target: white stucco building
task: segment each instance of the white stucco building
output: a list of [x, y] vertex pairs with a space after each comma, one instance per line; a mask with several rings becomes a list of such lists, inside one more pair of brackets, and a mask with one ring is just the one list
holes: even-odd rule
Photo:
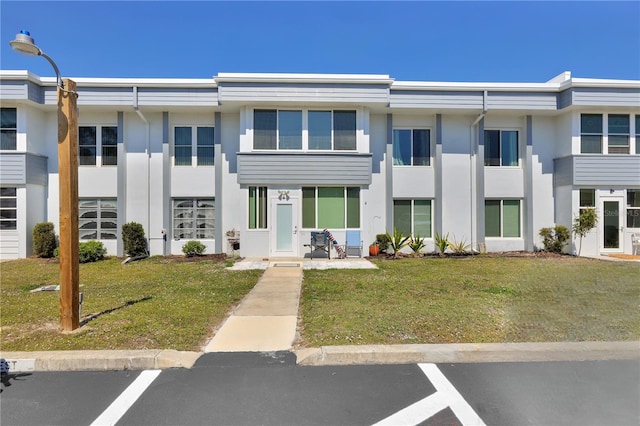
[[[426, 238], [427, 250], [433, 250], [435, 233], [466, 241], [475, 250], [499, 251], [540, 249], [539, 228], [561, 224], [569, 227], [581, 208], [596, 208], [600, 218], [597, 228], [583, 241], [582, 254], [631, 253], [631, 233], [640, 231], [640, 81], [571, 78], [568, 71], [544, 83], [476, 83], [396, 81], [386, 75], [260, 74], [222, 73], [211, 79], [128, 79], [78, 78], [80, 233], [81, 239], [100, 239], [112, 255], [122, 255], [121, 225], [134, 220], [144, 226], [151, 254], [180, 254], [185, 242], [196, 238], [208, 246], [207, 253], [231, 252], [226, 232], [239, 232], [240, 248], [234, 252], [246, 257], [303, 257], [312, 232], [326, 228], [343, 244], [348, 230], [358, 232], [366, 250], [377, 234], [397, 229]], [[55, 78], [42, 78], [27, 71], [0, 71], [1, 128], [0, 173], [0, 258], [20, 258], [32, 255], [31, 232], [37, 222], [58, 222], [57, 129]], [[577, 251], [576, 240], [566, 250]]]

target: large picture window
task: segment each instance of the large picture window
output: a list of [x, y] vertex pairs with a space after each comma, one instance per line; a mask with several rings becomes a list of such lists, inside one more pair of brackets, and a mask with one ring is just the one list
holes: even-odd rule
[[174, 166], [190, 166], [195, 163], [199, 166], [214, 166], [214, 127], [204, 126], [176, 126], [174, 129]]
[[416, 199], [414, 200], [394, 200], [394, 207], [393, 214], [394, 228], [406, 235], [419, 236], [422, 238], [432, 238], [432, 213], [431, 200]]
[[360, 228], [360, 188], [354, 187], [302, 187], [303, 198], [302, 202], [303, 224], [303, 228], [332, 229]]
[[17, 150], [17, 108], [0, 108], [0, 150]]
[[[356, 150], [356, 111], [320, 111], [286, 110], [266, 110], [254, 109], [253, 148], [257, 150]], [[306, 117], [306, 133], [303, 125]]]
[[253, 186], [249, 188], [249, 229], [267, 229], [267, 187], [257, 187]]
[[79, 165], [92, 165], [113, 166], [117, 165], [117, 126], [80, 126], [78, 135], [79, 151]]
[[520, 200], [485, 200], [485, 237], [521, 237], [521, 224]]
[[106, 240], [117, 239], [117, 204], [116, 199], [102, 199], [98, 198], [92, 199], [83, 199], [79, 200], [79, 236], [80, 240]]
[[640, 190], [635, 189], [633, 190], [627, 190], [627, 206], [626, 210], [627, 220], [627, 228], [636, 228], [640, 229]]
[[0, 230], [17, 230], [17, 188], [13, 187], [0, 188]]
[[179, 239], [215, 239], [215, 200], [212, 198], [204, 198], [202, 199], [173, 199], [173, 237]]
[[485, 166], [518, 166], [518, 132], [511, 130], [485, 130], [484, 134], [485, 136]]
[[430, 166], [430, 131], [427, 129], [397, 129], [393, 131], [393, 162], [394, 166]]

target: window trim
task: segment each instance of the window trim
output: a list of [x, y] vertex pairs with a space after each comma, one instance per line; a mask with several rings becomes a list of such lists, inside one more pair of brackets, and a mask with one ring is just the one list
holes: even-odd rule
[[[81, 164], [81, 146], [78, 140], [78, 163], [79, 167], [105, 167], [109, 168], [118, 166], [118, 128], [117, 124], [83, 124], [78, 126], [78, 130], [80, 133], [80, 128], [95, 128], [95, 145], [90, 145], [91, 147], [95, 147], [95, 152], [93, 158], [95, 158], [95, 164]], [[102, 141], [103, 139], [103, 128], [115, 128], [116, 134], [116, 141], [115, 145], [103, 145]], [[115, 164], [105, 164], [104, 148], [106, 147], [115, 147]]]
[[[484, 128], [484, 167], [516, 168], [520, 168], [522, 166], [521, 155], [521, 150], [520, 146], [521, 140], [520, 133], [520, 129], [514, 128], [504, 127], [496, 128], [494, 127]], [[517, 165], [502, 165], [503, 159], [503, 132], [515, 132], [516, 136], [516, 151]], [[499, 165], [493, 165], [487, 164], [487, 140], [487, 132], [491, 131], [495, 131], [499, 132], [498, 156], [500, 163]]]
[[[392, 159], [392, 166], [401, 168], [406, 167], [433, 167], [432, 142], [432, 132], [430, 127], [423, 127], [419, 126], [413, 127], [408, 127], [394, 127], [392, 133], [393, 138], [392, 145], [393, 156]], [[411, 164], [395, 164], [395, 143], [396, 141], [395, 136], [397, 131], [410, 131], [410, 144], [411, 148], [410, 157]], [[423, 165], [418, 165], [414, 164], [414, 130], [425, 130], [428, 132], [427, 147], [429, 156], [425, 158], [427, 158], [429, 164]]]
[[[172, 125], [172, 131], [170, 132], [171, 142], [171, 163], [172, 167], [180, 168], [193, 167], [215, 167], [215, 125], [189, 124], [179, 124], [177, 123]], [[176, 145], [176, 128], [191, 128], [191, 144], [188, 146], [190, 150], [190, 164], [176, 164], [176, 147], [187, 147], [187, 145]], [[198, 145], [198, 130], [201, 128], [210, 128], [213, 133], [213, 143], [210, 145]], [[198, 154], [199, 149], [204, 147], [211, 147], [213, 154], [211, 158], [211, 165], [198, 163], [202, 160]]]
[[[523, 238], [523, 216], [522, 199], [518, 198], [504, 198], [500, 199], [494, 198], [485, 198], [485, 239], [509, 239], [514, 240]], [[504, 236], [504, 201], [517, 201], [518, 203], [519, 216], [518, 217], [518, 236]], [[486, 211], [487, 201], [499, 201], [500, 213], [499, 221], [500, 225], [500, 236], [491, 236], [487, 235], [486, 218]]]

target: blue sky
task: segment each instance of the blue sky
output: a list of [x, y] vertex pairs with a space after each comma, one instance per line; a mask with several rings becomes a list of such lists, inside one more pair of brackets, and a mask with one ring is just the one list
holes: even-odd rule
[[54, 59], [65, 77], [151, 77], [208, 78], [221, 72], [278, 72], [387, 74], [397, 80], [543, 82], [568, 69], [574, 77], [595, 78], [640, 79], [640, 2], [430, 2], [225, 2], [113, 1], [41, 2], [0, 0], [0, 69], [27, 69], [41, 76], [53, 76], [52, 68], [44, 59], [20, 56], [7, 45], [21, 29], [29, 30], [42, 50]]

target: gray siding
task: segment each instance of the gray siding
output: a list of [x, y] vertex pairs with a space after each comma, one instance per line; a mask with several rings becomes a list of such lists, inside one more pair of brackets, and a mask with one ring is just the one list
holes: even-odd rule
[[47, 162], [47, 157], [40, 156], [27, 153], [4, 153], [0, 155], [0, 184], [5, 185], [22, 185], [27, 184], [46, 185], [48, 173]]
[[558, 104], [557, 108], [560, 109], [565, 108], [571, 106], [572, 100], [572, 91], [570, 90], [564, 90], [559, 94], [558, 99]]
[[26, 82], [22, 81], [2, 81], [0, 85], [0, 97], [3, 101], [14, 100], [22, 100], [28, 98], [27, 86]]
[[33, 102], [40, 104], [44, 103], [44, 96], [42, 87], [30, 81], [27, 82], [28, 94], [28, 99]]
[[572, 105], [581, 106], [615, 106], [636, 107], [640, 106], [640, 89], [609, 89], [587, 88], [575, 88], [571, 89], [572, 99]]
[[307, 153], [303, 154], [291, 153], [238, 153], [238, 184], [273, 185], [367, 185], [371, 183], [372, 159], [371, 154], [335, 154], [331, 153], [323, 154]]
[[580, 155], [576, 156], [566, 157], [554, 160], [555, 186], [574, 185], [588, 185], [592, 186], [607, 185], [640, 185], [640, 155], [610, 155], [592, 156]]
[[557, 94], [544, 92], [540, 93], [506, 92], [488, 92], [487, 104], [489, 109], [504, 109], [549, 110], [556, 110], [557, 106]]
[[132, 105], [133, 101], [133, 92], [132, 88], [110, 88], [80, 87], [78, 90], [78, 105]]
[[352, 103], [364, 104], [371, 103], [389, 103], [389, 89], [387, 85], [350, 84], [278, 84], [256, 83], [219, 83], [219, 94], [220, 102], [271, 102], [313, 102]]
[[178, 105], [193, 106], [218, 106], [218, 90], [213, 88], [202, 88], [196, 89], [182, 88], [178, 89], [148, 88], [138, 88], [138, 102], [140, 106], [174, 106]]
[[430, 91], [408, 90], [392, 90], [390, 96], [390, 108], [458, 108], [483, 109], [483, 91], [474, 92], [466, 91]]

